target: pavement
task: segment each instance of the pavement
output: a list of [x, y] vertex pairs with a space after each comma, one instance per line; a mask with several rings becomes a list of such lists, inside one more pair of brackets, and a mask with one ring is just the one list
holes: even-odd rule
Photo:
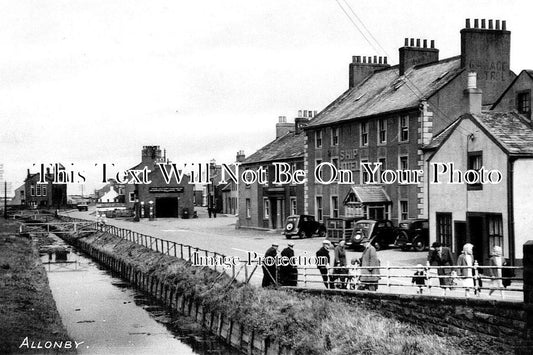
[[[262, 257], [266, 250], [276, 241], [279, 245], [279, 253], [287, 246], [288, 240], [279, 232], [245, 229], [236, 229], [237, 217], [233, 215], [217, 214], [217, 218], [209, 218], [205, 208], [196, 208], [198, 218], [185, 219], [177, 218], [158, 218], [152, 221], [146, 219], [136, 222], [129, 220], [107, 218], [106, 223], [114, 226], [131, 230], [163, 239], [204, 249], [245, 260], [254, 253]], [[382, 270], [382, 275], [389, 274], [389, 282], [404, 285], [411, 285], [411, 277], [417, 264], [426, 265], [427, 252], [402, 251], [398, 249], [385, 249], [378, 252], [382, 267], [410, 266], [414, 269], [402, 270], [398, 269]], [[290, 239], [294, 244], [295, 256], [314, 257], [316, 252], [322, 245], [322, 239], [316, 237], [303, 239]], [[304, 271], [307, 273], [305, 286], [312, 287], [324, 288], [317, 269], [313, 265]], [[89, 211], [81, 211], [74, 210], [60, 213], [73, 217], [96, 221], [94, 206], [90, 206]], [[387, 292], [414, 294], [418, 291], [415, 287], [401, 286], [380, 286], [381, 289]], [[252, 284], [260, 285], [262, 278], [262, 272], [259, 268], [251, 279]], [[505, 291], [504, 299], [521, 299], [522, 293]], [[362, 252], [358, 251], [347, 250], [347, 261], [361, 257]], [[431, 291], [431, 295], [443, 295], [444, 291], [439, 287], [433, 287], [424, 291]], [[455, 290], [447, 293], [454, 296], [464, 297], [465, 292], [461, 290]], [[438, 279], [430, 280], [432, 286], [438, 286]], [[303, 286], [303, 276], [299, 276], [299, 286]], [[333, 250], [330, 250], [331, 261], [333, 259]], [[386, 282], [386, 278], [382, 277], [381, 282]], [[493, 295], [493, 299], [500, 298]]]

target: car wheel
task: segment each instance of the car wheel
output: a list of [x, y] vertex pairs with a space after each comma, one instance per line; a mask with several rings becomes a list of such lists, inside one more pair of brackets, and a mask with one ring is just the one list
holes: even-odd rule
[[423, 239], [419, 237], [420, 238], [416, 238], [413, 243], [413, 246], [415, 250], [420, 252], [425, 250], [426, 246], [426, 244]]
[[377, 251], [381, 250], [382, 248], [382, 246], [379, 241], [374, 241], [372, 244], [376, 250]]
[[318, 234], [320, 238], [325, 238], [326, 236], [326, 230], [324, 229], [319, 229], [319, 230]]
[[299, 238], [306, 238], [306, 233], [304, 231], [300, 231], [298, 234]]

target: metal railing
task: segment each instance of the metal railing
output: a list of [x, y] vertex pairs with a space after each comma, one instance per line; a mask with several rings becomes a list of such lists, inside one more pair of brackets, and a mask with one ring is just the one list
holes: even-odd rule
[[[523, 267], [511, 266], [481, 266], [476, 263], [472, 266], [433, 266], [427, 265], [422, 267], [416, 266], [393, 266], [365, 267], [356, 265], [343, 267], [328, 267], [327, 279], [322, 275], [316, 266], [298, 267], [298, 282], [300, 286], [314, 288], [326, 287], [331, 288], [340, 288], [349, 290], [364, 289], [374, 286], [382, 291], [385, 286], [387, 292], [402, 293], [412, 293], [442, 295], [453, 295], [451, 296], [490, 294], [496, 292], [502, 298], [516, 298], [523, 295], [523, 279], [515, 275], [523, 272]], [[486, 274], [489, 269], [502, 275], [497, 277], [491, 277]], [[463, 276], [463, 270], [469, 276]], [[442, 270], [440, 275], [438, 270]]]
[[[206, 266], [218, 272], [226, 274], [235, 280], [248, 284], [258, 267], [257, 263], [256, 265], [245, 263], [224, 263], [225, 260], [231, 260], [226, 255], [190, 245], [175, 242], [155, 237], [134, 231], [99, 222], [92, 222], [96, 230], [104, 232], [131, 242], [157, 252], [185, 260], [190, 262], [198, 266]], [[88, 223], [88, 220], [59, 215], [59, 219], [73, 223]]]

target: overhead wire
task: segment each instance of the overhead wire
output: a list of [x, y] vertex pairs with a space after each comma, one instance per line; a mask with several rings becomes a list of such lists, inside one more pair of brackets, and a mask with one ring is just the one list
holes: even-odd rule
[[[426, 101], [428, 105], [432, 108], [435, 113], [440, 113], [444, 121], [448, 124], [445, 129], [455, 122], [457, 120], [450, 117], [439, 108], [439, 107], [424, 99], [422, 91], [416, 86], [408, 76], [404, 74], [403, 76], [405, 80], [406, 87], [421, 101]], [[361, 24], [361, 26], [365, 28], [369, 35], [380, 48], [382, 53], [389, 57], [391, 56], [388, 53], [383, 47], [356, 13], [347, 1], [348, 0], [343, 0], [344, 4], [348, 7], [350, 11]], [[337, 3], [352, 24], [367, 42], [377, 53], [381, 52], [376, 47], [363, 32], [356, 22], [340, 4], [339, 0], [336, 0]], [[459, 126], [457, 128], [459, 133], [466, 137], [473, 133]]]

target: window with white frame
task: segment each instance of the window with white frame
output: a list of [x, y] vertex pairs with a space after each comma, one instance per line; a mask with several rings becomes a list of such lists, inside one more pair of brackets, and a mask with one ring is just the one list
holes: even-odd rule
[[248, 197], [245, 201], [246, 214], [246, 218], [251, 218], [251, 201]]
[[407, 115], [401, 115], [399, 121], [399, 134], [400, 140], [401, 142], [405, 142], [409, 140], [409, 116]]
[[339, 131], [338, 127], [335, 127], [331, 128], [331, 145], [334, 146], [338, 146], [339, 140]]
[[322, 146], [322, 130], [318, 130], [316, 131], [315, 132], [315, 147], [317, 148], [321, 148]]
[[290, 211], [291, 215], [297, 215], [297, 198], [295, 197], [290, 197]]
[[336, 218], [340, 217], [339, 216], [339, 207], [338, 196], [331, 196], [331, 217]]
[[317, 220], [318, 221], [322, 221], [323, 217], [323, 209], [322, 200], [322, 196], [316, 196], [315, 199], [315, 209], [316, 213], [315, 213]]
[[263, 209], [264, 219], [269, 219], [270, 217], [270, 202], [268, 198], [263, 198]]
[[370, 175], [367, 170], [363, 166], [364, 163], [368, 163], [368, 160], [361, 160], [360, 163], [360, 168], [361, 184], [365, 184], [369, 182], [370, 178]]
[[409, 218], [408, 207], [408, 201], [405, 200], [401, 200], [399, 204], [400, 206], [400, 219], [402, 220], [406, 220]]
[[408, 156], [400, 156], [399, 159], [399, 169], [402, 170], [408, 170]]
[[368, 123], [366, 122], [361, 122], [360, 125], [360, 145], [363, 146], [367, 146], [368, 144]]
[[31, 190], [31, 196], [35, 196], [35, 185], [31, 185], [30, 192]]
[[46, 185], [43, 185], [41, 189], [41, 192], [42, 196], [47, 196], [47, 189]]
[[385, 144], [387, 140], [387, 120], [385, 119], [379, 119], [378, 122], [378, 143], [381, 144]]
[[36, 190], [36, 194], [37, 196], [41, 196], [41, 185], [39, 184], [37, 184]]

